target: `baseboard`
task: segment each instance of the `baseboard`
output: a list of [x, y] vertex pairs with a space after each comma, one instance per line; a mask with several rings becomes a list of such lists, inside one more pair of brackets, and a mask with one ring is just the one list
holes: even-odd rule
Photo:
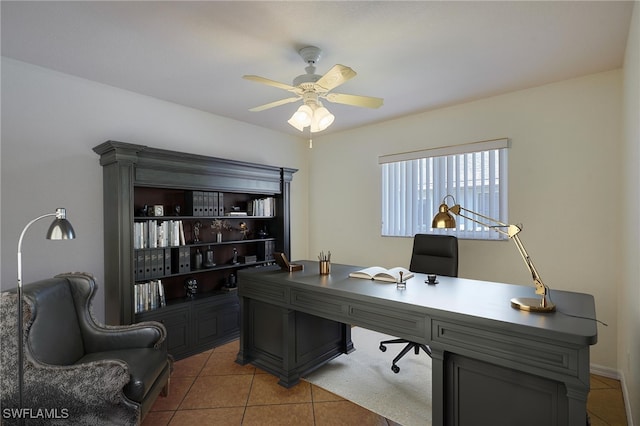
[[590, 373], [593, 374], [613, 379], [617, 380], [621, 380], [621, 375], [620, 371], [611, 368], [593, 364], [590, 364]]
[[621, 384], [621, 389], [623, 397], [625, 409], [627, 420], [627, 425], [634, 425], [631, 409], [631, 404], [628, 398], [628, 394], [626, 382], [624, 375], [620, 371], [612, 369], [608, 367], [598, 366], [600, 365], [590, 364], [590, 373], [617, 380], [619, 380]]
[[632, 417], [631, 404], [628, 398], [628, 395], [626, 381], [624, 375], [621, 375], [621, 380], [620, 378], [622, 392], [624, 401], [626, 415], [627, 417], [627, 424], [631, 426], [635, 424]]

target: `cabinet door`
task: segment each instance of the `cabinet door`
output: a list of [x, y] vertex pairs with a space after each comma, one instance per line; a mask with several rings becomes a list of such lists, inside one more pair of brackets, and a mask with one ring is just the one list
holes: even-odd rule
[[182, 305], [184, 306], [171, 307], [156, 311], [147, 312], [139, 315], [139, 321], [156, 321], [160, 322], [165, 326], [167, 333], [167, 348], [169, 353], [178, 359], [190, 349], [190, 332], [191, 312], [189, 304]]
[[235, 297], [220, 297], [224, 300], [216, 300], [219, 298], [212, 298], [196, 303], [194, 309], [195, 347], [204, 346], [209, 347], [213, 344], [231, 339], [238, 336], [239, 332], [239, 303]]
[[239, 303], [236, 303], [231, 304], [227, 305], [224, 309], [219, 312], [219, 317], [221, 328], [223, 335], [239, 335], [240, 318], [239, 311]]
[[458, 355], [448, 354], [445, 363], [446, 409], [447, 417], [446, 424], [451, 426], [480, 425], [505, 426], [537, 426], [542, 425], [555, 426], [567, 424], [568, 412], [566, 389], [561, 383]]

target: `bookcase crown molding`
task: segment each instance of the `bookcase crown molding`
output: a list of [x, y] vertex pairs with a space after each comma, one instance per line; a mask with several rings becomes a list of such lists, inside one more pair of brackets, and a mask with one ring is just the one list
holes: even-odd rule
[[133, 180], [135, 185], [192, 189], [206, 189], [215, 187], [218, 191], [281, 194], [281, 182], [291, 182], [293, 174], [298, 169], [273, 166], [168, 150], [153, 148], [147, 146], [109, 140], [93, 148], [94, 152], [100, 155], [100, 165], [105, 166], [114, 164], [134, 166]]

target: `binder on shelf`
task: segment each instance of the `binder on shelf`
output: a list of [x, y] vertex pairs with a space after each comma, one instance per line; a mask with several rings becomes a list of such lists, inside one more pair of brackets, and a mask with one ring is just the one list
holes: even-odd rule
[[203, 191], [187, 191], [185, 194], [186, 214], [193, 216], [203, 216]]
[[149, 249], [151, 261], [151, 271], [150, 278], [154, 278], [158, 276], [158, 250], [156, 249]]
[[144, 274], [145, 266], [144, 259], [145, 255], [143, 250], [137, 250], [134, 254], [135, 262], [134, 260], [135, 274], [135, 280], [140, 280], [144, 279]]
[[190, 272], [191, 269], [190, 264], [190, 251], [189, 247], [182, 246], [173, 249], [172, 258], [172, 263], [173, 267], [172, 269], [174, 273], [183, 273]]
[[148, 249], [144, 249], [143, 251], [144, 255], [144, 268], [143, 279], [147, 279], [151, 278], [151, 254], [149, 250]]
[[208, 201], [207, 206], [208, 204], [208, 208], [206, 216], [217, 216], [218, 214], [218, 193], [216, 192], [209, 192], [207, 197]]
[[172, 250], [169, 248], [165, 248], [163, 249], [164, 253], [163, 270], [163, 275], [170, 275], [172, 272]]
[[194, 212], [194, 216], [203, 216], [204, 214], [204, 193], [201, 191], [196, 191], [195, 194], [195, 199], [194, 204], [196, 207], [196, 211]]
[[258, 244], [256, 248], [257, 250], [257, 259], [264, 261], [275, 261], [275, 240], [265, 240], [262, 244]]

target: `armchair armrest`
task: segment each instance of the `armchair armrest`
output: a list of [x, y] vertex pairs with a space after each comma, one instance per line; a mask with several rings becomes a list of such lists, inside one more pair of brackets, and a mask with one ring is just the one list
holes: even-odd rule
[[160, 348], [166, 337], [166, 329], [161, 323], [151, 321], [128, 325], [105, 325], [97, 321], [93, 313], [92, 302], [97, 290], [97, 286], [93, 275], [85, 272], [70, 272], [56, 275], [56, 278], [64, 278], [74, 285], [71, 286], [78, 314], [78, 320], [82, 333], [86, 352], [99, 352], [109, 350], [128, 349], [148, 347]]
[[109, 350], [127, 349], [149, 347], [160, 348], [166, 337], [166, 329], [162, 323], [151, 321], [138, 323], [130, 325], [118, 326], [102, 325], [92, 321], [89, 327], [84, 327], [83, 332], [85, 340], [85, 350], [88, 352], [97, 352]]

